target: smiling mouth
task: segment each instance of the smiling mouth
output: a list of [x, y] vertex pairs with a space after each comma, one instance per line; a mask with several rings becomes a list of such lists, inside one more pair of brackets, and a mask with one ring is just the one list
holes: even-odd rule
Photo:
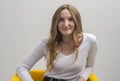
[[70, 30], [72, 28], [63, 28], [63, 30]]
[[62, 29], [65, 31], [71, 30], [69, 29]]

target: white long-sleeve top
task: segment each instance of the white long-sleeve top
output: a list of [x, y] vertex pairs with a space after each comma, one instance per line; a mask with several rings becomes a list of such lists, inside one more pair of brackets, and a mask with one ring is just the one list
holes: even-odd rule
[[[77, 77], [81, 77], [81, 76], [85, 78], [85, 80], [87, 80], [91, 73], [92, 73], [95, 60], [95, 58], [97, 50], [97, 43], [96, 38], [93, 34], [83, 33], [83, 40], [81, 44], [78, 49], [78, 57], [74, 63], [75, 56], [75, 52], [71, 53], [72, 54], [67, 55], [60, 53], [57, 55], [52, 71], [48, 72], [50, 71], [46, 70], [45, 76], [61, 79], [65, 79], [69, 81], [70, 81], [74, 78]], [[21, 78], [22, 81], [33, 81], [33, 80], [30, 75], [29, 72], [29, 71], [33, 66], [36, 62], [38, 62], [42, 57], [46, 56], [46, 49], [47, 45], [46, 47], [48, 40], [48, 38], [43, 38], [45, 39], [41, 40], [39, 44], [34, 48], [30, 54], [28, 54], [22, 62], [17, 68], [16, 71], [17, 75]]]

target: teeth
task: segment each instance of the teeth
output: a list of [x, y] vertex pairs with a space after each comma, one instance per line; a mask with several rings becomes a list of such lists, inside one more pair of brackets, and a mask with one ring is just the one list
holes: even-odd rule
[[68, 28], [66, 29], [62, 29], [65, 30], [70, 30]]
[[64, 28], [62, 28], [66, 30], [71, 28]]

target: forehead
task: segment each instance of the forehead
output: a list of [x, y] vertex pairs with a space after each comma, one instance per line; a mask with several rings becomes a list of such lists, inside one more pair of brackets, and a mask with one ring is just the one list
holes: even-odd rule
[[60, 18], [61, 17], [71, 17], [72, 16], [69, 10], [67, 9], [63, 9], [61, 12]]

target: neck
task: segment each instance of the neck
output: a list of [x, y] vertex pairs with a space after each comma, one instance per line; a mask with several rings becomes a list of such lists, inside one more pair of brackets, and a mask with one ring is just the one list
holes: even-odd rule
[[62, 39], [63, 39], [62, 42], [66, 44], [69, 44], [73, 42], [73, 40], [72, 36], [63, 36]]

